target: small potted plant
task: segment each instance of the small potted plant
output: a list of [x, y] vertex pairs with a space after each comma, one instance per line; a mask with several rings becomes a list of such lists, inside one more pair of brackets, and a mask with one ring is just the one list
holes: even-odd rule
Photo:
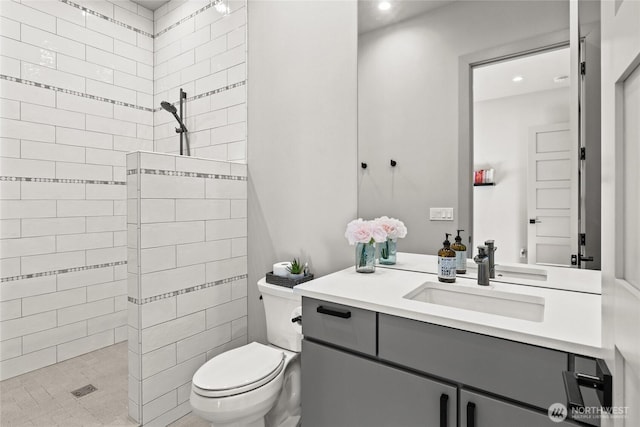
[[288, 275], [291, 279], [296, 280], [301, 278], [304, 277], [304, 267], [301, 263], [297, 258], [295, 258], [291, 261], [291, 265], [287, 267], [287, 269], [289, 273]]

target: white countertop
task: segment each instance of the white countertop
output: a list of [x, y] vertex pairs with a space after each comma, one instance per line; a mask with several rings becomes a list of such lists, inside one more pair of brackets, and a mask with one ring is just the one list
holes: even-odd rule
[[[601, 296], [596, 294], [493, 282], [488, 288], [500, 291], [543, 297], [545, 301], [543, 322], [530, 321], [402, 298], [425, 282], [438, 282], [437, 275], [419, 272], [382, 268], [376, 268], [375, 274], [356, 273], [354, 266], [296, 286], [293, 292], [304, 296], [430, 323], [559, 350], [596, 357], [602, 357], [601, 340]], [[478, 288], [475, 280], [459, 278], [449, 286]]]
[[[592, 293], [601, 294], [601, 271], [562, 267], [508, 263], [501, 263], [497, 257], [496, 266], [503, 266], [517, 269], [521, 268], [546, 271], [547, 277], [546, 281], [517, 278], [505, 278], [497, 277], [491, 282], [514, 283], [523, 285]], [[397, 263], [393, 265], [377, 265], [376, 267], [437, 274], [437, 256], [431, 255], [399, 252], [397, 256]], [[457, 277], [476, 279], [475, 275], [465, 274]], [[467, 259], [467, 265], [473, 267], [476, 263], [471, 259]]]

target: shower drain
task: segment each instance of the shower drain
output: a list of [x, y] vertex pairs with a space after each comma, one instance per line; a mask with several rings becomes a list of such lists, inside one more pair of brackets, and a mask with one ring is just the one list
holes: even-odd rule
[[71, 392], [74, 396], [79, 398], [91, 393], [97, 390], [97, 389], [94, 385], [89, 384]]

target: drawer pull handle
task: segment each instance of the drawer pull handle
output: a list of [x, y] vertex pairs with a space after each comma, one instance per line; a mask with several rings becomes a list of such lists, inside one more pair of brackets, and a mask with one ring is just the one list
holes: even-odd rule
[[584, 404], [580, 388], [581, 385], [595, 390], [598, 398], [602, 406], [603, 411], [611, 413], [612, 400], [612, 376], [605, 361], [601, 359], [596, 359], [596, 374], [595, 376], [569, 371], [562, 371], [563, 378], [567, 400], [567, 406], [570, 410], [584, 408]]
[[447, 394], [442, 394], [440, 397], [440, 427], [447, 427], [448, 425], [448, 400], [449, 398]]
[[347, 319], [351, 317], [351, 312], [347, 310], [343, 310], [331, 308], [329, 308], [322, 306], [318, 306], [317, 308], [317, 312], [319, 313], [342, 318]]
[[476, 407], [475, 403], [472, 402], [468, 402], [467, 407], [466, 422], [467, 420], [467, 427], [475, 427], [475, 411]]

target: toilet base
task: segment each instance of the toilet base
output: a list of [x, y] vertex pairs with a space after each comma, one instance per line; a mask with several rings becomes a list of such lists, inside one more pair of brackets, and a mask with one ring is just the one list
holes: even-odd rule
[[237, 422], [221, 424], [211, 424], [212, 427], [265, 427], [265, 424], [264, 417], [260, 417], [259, 419], [249, 423], [242, 421], [244, 422]]

